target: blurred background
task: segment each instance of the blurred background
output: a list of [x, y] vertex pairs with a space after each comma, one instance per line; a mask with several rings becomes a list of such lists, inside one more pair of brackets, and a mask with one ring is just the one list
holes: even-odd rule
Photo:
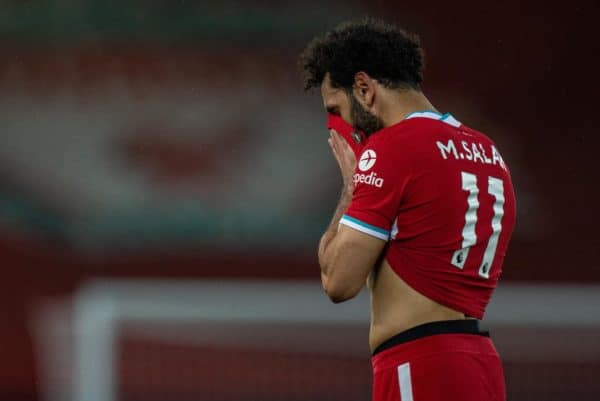
[[195, 1], [5, 0], [0, 3], [0, 330], [0, 399], [13, 401], [274, 400], [367, 400], [370, 393], [370, 364], [366, 340], [368, 316], [364, 297], [333, 310], [319, 290], [316, 244], [336, 204], [341, 179], [326, 143], [325, 115], [318, 93], [303, 93], [296, 56], [310, 38], [344, 20], [365, 15], [381, 16], [421, 35], [426, 54], [425, 91], [438, 109], [493, 137], [511, 168], [518, 199], [518, 223], [505, 264], [503, 280], [489, 325], [505, 363], [509, 400], [600, 400], [600, 267], [598, 134], [596, 116], [598, 82], [596, 68], [598, 3], [590, 1], [571, 2], [313, 1]]

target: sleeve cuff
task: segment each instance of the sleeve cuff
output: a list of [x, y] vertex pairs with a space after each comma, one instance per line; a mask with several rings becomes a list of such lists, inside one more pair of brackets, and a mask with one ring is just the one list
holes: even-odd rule
[[372, 236], [385, 241], [388, 241], [390, 237], [390, 231], [369, 224], [352, 217], [345, 214], [341, 217], [340, 223], [356, 230]]

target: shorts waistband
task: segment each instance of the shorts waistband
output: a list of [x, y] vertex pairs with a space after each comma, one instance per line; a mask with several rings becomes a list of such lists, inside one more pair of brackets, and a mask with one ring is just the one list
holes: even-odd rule
[[372, 355], [374, 356], [379, 353], [395, 346], [425, 337], [441, 334], [471, 334], [489, 337], [489, 331], [480, 331], [479, 321], [474, 319], [439, 321], [427, 323], [414, 327], [391, 337], [378, 346], [374, 351]]

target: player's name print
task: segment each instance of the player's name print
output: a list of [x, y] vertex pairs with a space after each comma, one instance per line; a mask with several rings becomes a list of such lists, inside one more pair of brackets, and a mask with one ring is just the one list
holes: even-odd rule
[[448, 140], [448, 142], [444, 143], [440, 141], [436, 142], [437, 147], [443, 159], [447, 160], [452, 157], [456, 160], [465, 160], [479, 163], [499, 165], [504, 169], [506, 169], [505, 164], [499, 152], [493, 145], [485, 146], [483, 144], [476, 142], [469, 142], [464, 140], [456, 143], [452, 140]]

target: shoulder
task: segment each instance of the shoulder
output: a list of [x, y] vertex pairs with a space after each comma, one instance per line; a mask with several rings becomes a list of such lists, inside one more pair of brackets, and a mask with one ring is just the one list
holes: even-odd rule
[[405, 120], [399, 123], [384, 129], [376, 133], [370, 138], [368, 143], [371, 142], [378, 145], [393, 144], [395, 143], [400, 144], [421, 143], [439, 135], [444, 132], [456, 130], [457, 128], [441, 121], [424, 118], [414, 118]]
[[416, 118], [415, 119], [405, 120], [395, 125], [386, 128], [372, 135], [368, 140], [364, 148], [365, 150], [370, 149], [382, 155], [382, 157], [408, 161], [416, 158], [430, 152], [432, 145], [435, 146], [436, 141], [448, 135], [447, 128], [455, 129], [435, 120]]
[[357, 166], [359, 172], [365, 172], [371, 170], [383, 177], [390, 179], [401, 175], [404, 176], [410, 171], [410, 166], [413, 164], [416, 144], [414, 139], [418, 136], [411, 124], [400, 123], [394, 126], [389, 127], [375, 133], [369, 137], [359, 156]]

